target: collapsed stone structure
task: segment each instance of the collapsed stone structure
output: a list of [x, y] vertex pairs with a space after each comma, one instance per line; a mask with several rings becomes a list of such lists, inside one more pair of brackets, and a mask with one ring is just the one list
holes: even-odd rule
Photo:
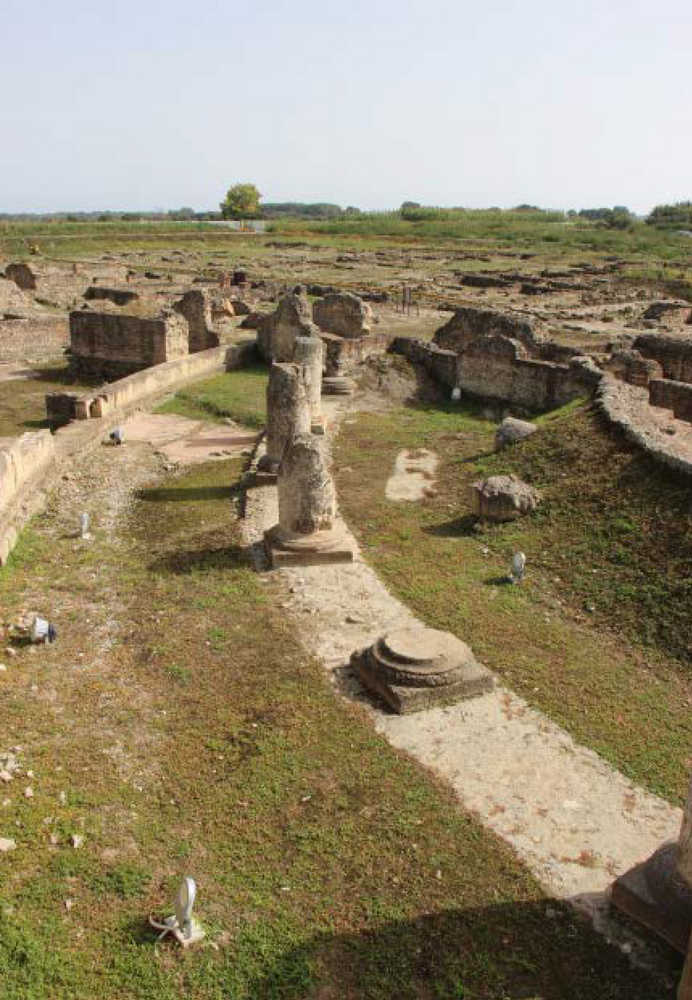
[[371, 333], [373, 321], [373, 315], [371, 307], [358, 296], [348, 293], [330, 293], [316, 300], [313, 306], [312, 316], [315, 323], [322, 331], [350, 339], [364, 337]]
[[184, 294], [178, 301], [173, 304], [173, 309], [186, 319], [189, 331], [188, 340], [188, 348], [190, 353], [207, 350], [211, 348], [219, 346], [219, 338], [212, 328], [212, 304], [208, 293], [200, 289], [192, 289]]
[[36, 275], [29, 265], [22, 263], [10, 263], [5, 269], [5, 277], [15, 283], [20, 289], [34, 291], [37, 287]]
[[474, 396], [505, 401], [532, 410], [552, 409], [593, 391], [601, 375], [585, 356], [538, 335], [523, 316], [470, 307], [457, 310], [452, 318], [434, 334], [432, 343], [405, 338], [396, 338], [391, 347], [392, 351], [403, 355], [427, 369], [435, 379], [450, 389], [457, 388]]
[[282, 297], [275, 312], [257, 322], [257, 342], [260, 355], [267, 360], [290, 361], [293, 357], [293, 346], [297, 337], [319, 338], [323, 344], [323, 372], [328, 377], [347, 375], [354, 366], [373, 354], [384, 353], [393, 338], [370, 333], [373, 320], [371, 307], [357, 296], [350, 293], [331, 293], [314, 303], [312, 309], [302, 287], [298, 286], [293, 292]]
[[99, 300], [104, 300], [109, 301], [118, 306], [123, 306], [139, 299], [139, 294], [131, 290], [113, 288], [99, 285], [91, 285], [84, 291], [84, 299], [88, 301]]
[[258, 326], [257, 335], [258, 350], [262, 357], [269, 361], [286, 362], [293, 360], [294, 343], [297, 337], [311, 337], [320, 335], [313, 322], [310, 305], [302, 289], [299, 285], [294, 291], [282, 297], [275, 312], [265, 317]]

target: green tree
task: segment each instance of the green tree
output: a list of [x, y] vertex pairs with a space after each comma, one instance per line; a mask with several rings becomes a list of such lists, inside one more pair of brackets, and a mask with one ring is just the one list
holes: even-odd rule
[[234, 219], [251, 218], [259, 215], [259, 202], [261, 195], [256, 186], [248, 183], [239, 183], [229, 187], [224, 201], [220, 205], [222, 216], [226, 219]]

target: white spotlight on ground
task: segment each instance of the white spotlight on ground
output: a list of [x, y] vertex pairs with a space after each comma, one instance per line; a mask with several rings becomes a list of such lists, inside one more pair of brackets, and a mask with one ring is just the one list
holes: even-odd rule
[[162, 932], [157, 939], [160, 940], [170, 933], [184, 948], [203, 939], [205, 935], [203, 928], [192, 915], [193, 906], [196, 896], [196, 882], [190, 877], [184, 877], [174, 903], [175, 913], [167, 918], [162, 923], [155, 921], [150, 915], [149, 920], [150, 925]]
[[526, 559], [524, 553], [519, 551], [514, 554], [511, 566], [510, 577], [513, 583], [517, 583], [521, 581], [524, 575]]

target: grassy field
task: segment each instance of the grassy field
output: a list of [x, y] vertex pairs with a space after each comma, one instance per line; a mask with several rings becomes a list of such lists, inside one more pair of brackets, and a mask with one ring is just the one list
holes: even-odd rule
[[266, 409], [267, 366], [258, 365], [244, 369], [230, 378], [224, 374], [196, 382], [193, 386], [179, 391], [157, 409], [157, 413], [172, 413], [197, 419], [217, 420], [226, 417], [249, 427], [258, 428], [264, 426]]
[[[692, 735], [689, 616], [692, 596], [692, 524], [688, 487], [669, 476], [603, 427], [589, 407], [572, 406], [539, 419], [540, 432], [519, 446], [499, 454], [492, 453], [494, 425], [482, 420], [478, 409], [441, 406], [360, 415], [342, 429], [337, 442], [335, 464], [341, 509], [361, 542], [367, 558], [397, 595], [431, 626], [450, 630], [470, 643], [477, 655], [516, 691], [641, 784], [679, 803], [687, 791]], [[475, 532], [467, 486], [479, 476], [514, 472], [540, 489], [544, 498], [538, 513], [517, 523]], [[429, 447], [441, 457], [434, 494], [418, 504], [387, 501], [383, 490], [399, 449]], [[520, 587], [505, 585], [511, 554], [519, 548], [527, 554], [528, 576]]]
[[[322, 671], [299, 647], [293, 621], [278, 605], [280, 597], [249, 568], [230, 506], [238, 463], [207, 464], [145, 487], [113, 537], [95, 520], [93, 545], [82, 546], [64, 533], [62, 513], [53, 506], [26, 531], [10, 565], [0, 571], [0, 605], [10, 621], [47, 579], [60, 610], [58, 643], [32, 655], [22, 646], [0, 682], [3, 748], [17, 743], [32, 777], [3, 786], [0, 835], [16, 838], [17, 850], [0, 856], [0, 977], [3, 1000], [172, 1000], [183, 995], [191, 1000], [358, 1000], [502, 1000], [521, 997], [550, 1000], [661, 1000], [672, 997], [672, 985], [637, 969], [564, 906], [549, 901], [507, 848], [458, 808], [449, 791], [375, 735], [358, 710], [336, 699]], [[199, 883], [198, 915], [207, 927], [207, 943], [187, 954], [168, 943], [156, 947], [146, 914], [166, 914], [181, 875], [191, 873]], [[89, 639], [105, 627], [111, 638], [96, 651]], [[75, 832], [85, 838], [81, 848], [69, 846]], [[22, 794], [30, 780], [34, 796]]]

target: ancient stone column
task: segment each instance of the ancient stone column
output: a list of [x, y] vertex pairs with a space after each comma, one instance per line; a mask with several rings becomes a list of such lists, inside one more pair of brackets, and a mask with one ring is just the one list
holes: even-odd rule
[[321, 339], [316, 337], [306, 337], [302, 336], [296, 338], [294, 348], [293, 360], [304, 368], [304, 378], [313, 424], [319, 422], [321, 417], [321, 391], [323, 364], [323, 344]]
[[285, 448], [295, 434], [309, 433], [311, 425], [310, 408], [301, 366], [290, 363], [275, 364], [271, 366], [267, 392], [266, 454], [262, 461], [263, 469], [269, 471], [276, 471], [282, 458]]
[[296, 434], [283, 453], [278, 476], [278, 494], [279, 522], [265, 533], [265, 545], [273, 566], [296, 565], [352, 561], [353, 551], [342, 525], [337, 523], [335, 487], [330, 472], [327, 452], [322, 438], [309, 433]]
[[286, 538], [297, 534], [307, 535], [332, 528], [336, 511], [335, 489], [325, 456], [325, 450], [320, 439], [310, 434], [300, 434], [295, 436], [285, 451], [279, 470], [278, 484], [279, 524], [282, 533]]

